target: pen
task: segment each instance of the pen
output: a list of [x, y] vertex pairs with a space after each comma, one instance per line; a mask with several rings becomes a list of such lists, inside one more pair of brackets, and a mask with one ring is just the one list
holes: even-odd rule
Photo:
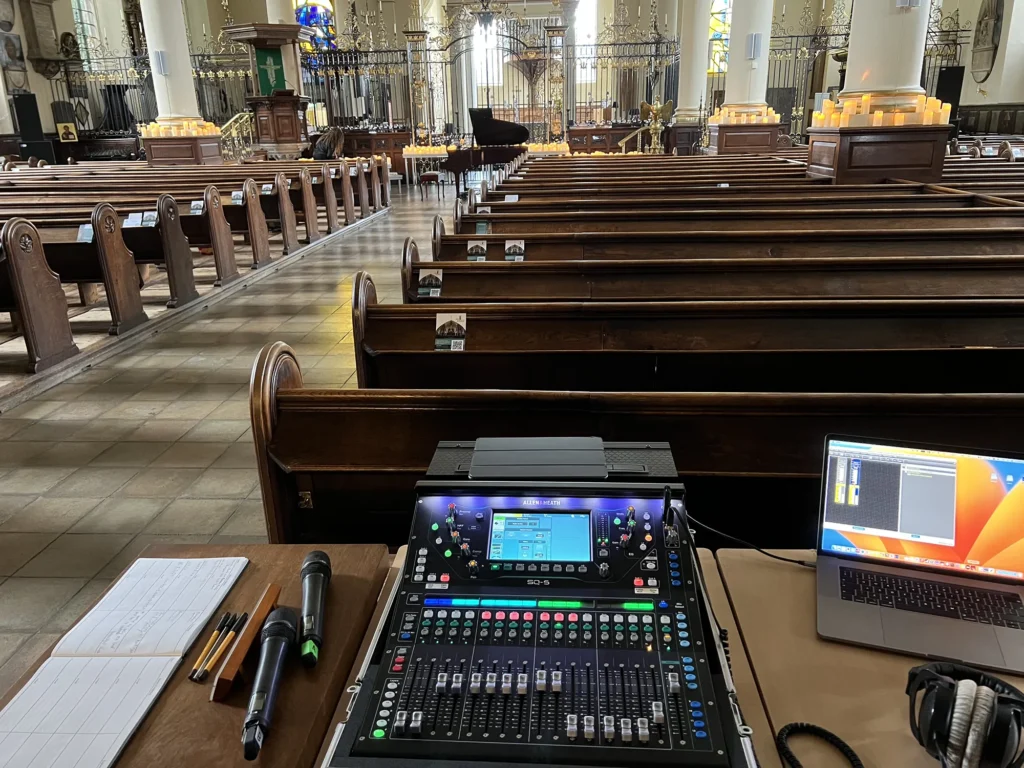
[[237, 619], [217, 647], [212, 656], [204, 665], [202, 670], [199, 674], [198, 679], [201, 682], [207, 678], [210, 671], [216, 664], [225, 651], [231, 644], [237, 634], [243, 627], [248, 617], [248, 613], [244, 611]]
[[196, 674], [202, 667], [204, 662], [209, 656], [222, 632], [231, 624], [234, 619], [234, 615], [230, 612], [226, 612], [211, 635], [206, 645], [203, 649], [189, 675], [189, 680], [193, 679]]

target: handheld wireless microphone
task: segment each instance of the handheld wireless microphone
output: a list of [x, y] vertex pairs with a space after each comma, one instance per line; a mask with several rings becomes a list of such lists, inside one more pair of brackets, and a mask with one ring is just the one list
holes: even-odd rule
[[331, 563], [327, 554], [315, 549], [305, 557], [301, 571], [302, 595], [302, 619], [300, 641], [300, 649], [302, 662], [309, 667], [315, 666], [323, 643], [323, 631], [326, 593], [331, 577]]
[[261, 633], [261, 644], [259, 661], [243, 729], [242, 740], [245, 760], [254, 761], [258, 756], [271, 721], [271, 717], [288, 652], [295, 641], [298, 624], [294, 611], [288, 608], [277, 608], [268, 616]]

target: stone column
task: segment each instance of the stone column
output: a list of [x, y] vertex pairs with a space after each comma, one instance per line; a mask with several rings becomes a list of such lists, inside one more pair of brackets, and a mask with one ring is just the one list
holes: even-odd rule
[[[185, 20], [181, 3], [164, 0], [141, 0], [141, 10], [146, 31], [154, 88], [158, 111], [157, 122], [175, 124], [186, 120], [193, 121], [200, 120], [187, 40]], [[157, 57], [162, 58], [163, 66], [159, 66]]]
[[871, 94], [872, 107], [886, 111], [913, 110], [918, 96], [926, 93], [920, 84], [929, 17], [929, 2], [923, 2], [918, 6], [897, 7], [893, 0], [857, 0], [853, 7], [845, 84], [839, 100], [860, 99], [864, 93]]
[[695, 122], [699, 120], [702, 104], [706, 109], [706, 88], [709, 57], [710, 19], [711, 0], [680, 0], [680, 7], [678, 11], [678, 32], [680, 44], [680, 58], [677, 99], [674, 123]]
[[[756, 113], [766, 106], [766, 96], [768, 72], [768, 57], [771, 35], [773, 0], [735, 0], [732, 8], [729, 47], [729, 57], [724, 106], [732, 111]], [[750, 36], [759, 33], [761, 37], [759, 55], [753, 59], [748, 58], [750, 51]]]

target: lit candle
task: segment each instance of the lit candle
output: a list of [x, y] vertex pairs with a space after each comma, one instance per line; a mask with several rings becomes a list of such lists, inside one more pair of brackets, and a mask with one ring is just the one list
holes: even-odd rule
[[900, 126], [904, 126], [905, 122], [905, 117], [904, 113], [895, 113], [894, 115], [893, 122], [894, 126], [898, 127]]
[[865, 115], [870, 114], [871, 110], [871, 94], [863, 94], [861, 101], [861, 114]]
[[822, 110], [824, 115], [830, 115], [834, 111], [835, 103], [828, 99], [823, 100], [823, 105]]
[[880, 110], [876, 110], [873, 115], [873, 119], [872, 124], [875, 127], [881, 127], [883, 123], [883, 112]]
[[940, 113], [940, 123], [944, 125], [949, 124], [950, 120], [951, 108], [952, 105], [948, 103], [944, 103], [941, 108]]
[[920, 113], [924, 111], [926, 107], [926, 102], [927, 100], [925, 94], [921, 94], [917, 96], [916, 103], [916, 112]]
[[849, 127], [850, 121], [850, 114], [845, 111], [840, 115], [839, 126], [840, 128], [844, 128]]
[[830, 127], [839, 127], [840, 125], [841, 114], [836, 112], [832, 112], [829, 116], [830, 120]]
[[769, 116], [767, 115], [763, 115], [761, 121], [763, 124], [767, 124], [769, 121]]
[[931, 109], [925, 109], [923, 116], [923, 125], [932, 125], [934, 122], [935, 111]]

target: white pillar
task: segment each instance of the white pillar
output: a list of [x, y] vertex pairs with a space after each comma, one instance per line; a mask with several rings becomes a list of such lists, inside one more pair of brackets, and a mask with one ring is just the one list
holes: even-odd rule
[[[766, 98], [768, 71], [768, 57], [771, 35], [773, 0], [735, 0], [732, 6], [728, 64], [724, 106], [734, 109], [756, 111], [766, 105]], [[753, 35], [760, 35], [760, 44], [757, 58], [750, 58]]]
[[871, 102], [882, 108], [908, 107], [914, 104], [918, 95], [926, 93], [920, 84], [929, 17], [929, 2], [923, 2], [918, 6], [897, 7], [893, 0], [857, 0], [853, 7], [845, 83], [841, 98], [860, 98], [865, 92], [872, 95]]
[[676, 110], [674, 116], [675, 123], [699, 121], [701, 107], [706, 108], [706, 95], [707, 73], [709, 61], [710, 17], [711, 0], [680, 0], [680, 7], [678, 11], [678, 32], [680, 44], [680, 59]]
[[[187, 40], [185, 21], [181, 3], [164, 0], [141, 0], [141, 10], [146, 33], [158, 113], [158, 122], [167, 123], [201, 119], [199, 114]], [[158, 63], [158, 58], [162, 58], [162, 68]]]

